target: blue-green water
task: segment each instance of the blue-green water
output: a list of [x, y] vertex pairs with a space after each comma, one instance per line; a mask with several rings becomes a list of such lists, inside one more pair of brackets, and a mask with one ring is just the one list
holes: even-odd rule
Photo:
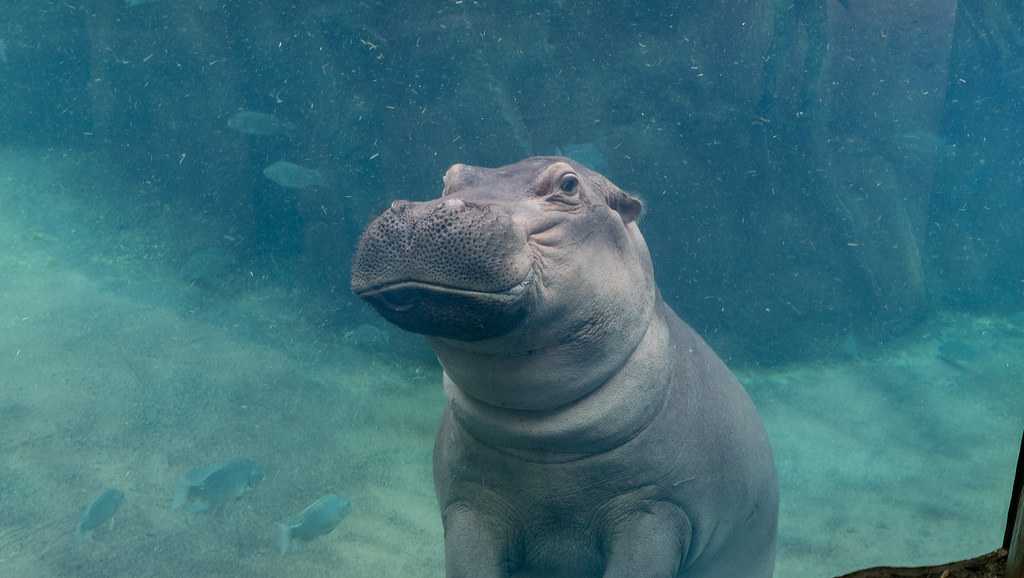
[[[773, 443], [782, 496], [776, 577], [829, 577], [869, 566], [935, 564], [979, 555], [1000, 546], [1024, 412], [1024, 16], [1018, 3], [945, 0], [918, 2], [770, 0], [703, 2], [259, 2], [222, 0], [47, 2], [9, 1], [0, 20], [0, 348], [0, 576], [443, 576], [442, 531], [431, 478], [431, 451], [444, 400], [437, 361], [421, 341], [386, 324], [348, 291], [351, 257], [362, 228], [395, 199], [423, 200], [439, 196], [443, 171], [455, 162], [498, 167], [534, 154], [566, 154], [597, 169], [646, 203], [640, 226], [652, 250], [660, 292], [733, 368], [758, 406]], [[266, 475], [214, 514], [171, 509], [181, 476], [238, 458], [258, 462]], [[334, 531], [283, 557], [275, 544], [275, 529], [325, 493], [349, 499], [352, 509]], [[125, 494], [111, 521], [80, 537], [76, 532], [83, 510], [108, 487]]]

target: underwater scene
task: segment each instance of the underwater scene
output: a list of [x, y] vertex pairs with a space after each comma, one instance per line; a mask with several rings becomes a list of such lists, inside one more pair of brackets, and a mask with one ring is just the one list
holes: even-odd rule
[[0, 577], [764, 578], [1024, 576], [1024, 526], [1011, 503], [1024, 426], [1024, 6], [1019, 0], [424, 0], [5, 0], [0, 21], [0, 508]]

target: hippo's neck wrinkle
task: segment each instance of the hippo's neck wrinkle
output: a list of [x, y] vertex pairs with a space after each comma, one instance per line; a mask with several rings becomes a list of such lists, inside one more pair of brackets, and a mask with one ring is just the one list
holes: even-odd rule
[[669, 329], [659, 305], [638, 345], [622, 366], [601, 385], [582, 398], [552, 410], [534, 411], [510, 409], [491, 405], [468, 395], [445, 374], [444, 385], [455, 421], [469, 434], [480, 442], [497, 450], [507, 452], [529, 461], [569, 461], [604, 452], [624, 444], [649, 425], [662, 408], [671, 381], [672, 363], [665, 363], [669, 340]]

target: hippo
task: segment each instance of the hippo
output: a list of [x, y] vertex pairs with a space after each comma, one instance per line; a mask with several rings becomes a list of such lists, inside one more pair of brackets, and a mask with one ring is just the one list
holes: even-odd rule
[[445, 173], [441, 198], [425, 202], [396, 201], [366, 227], [353, 258], [351, 289], [390, 323], [425, 336], [442, 367], [446, 405], [434, 446], [434, 483], [443, 523], [446, 578], [768, 578], [773, 574], [777, 531], [778, 489], [771, 447], [761, 420], [744, 388], [704, 340], [663, 301], [655, 281], [651, 256], [637, 223], [643, 203], [598, 173], [566, 157], [533, 157], [496, 169], [455, 164]]

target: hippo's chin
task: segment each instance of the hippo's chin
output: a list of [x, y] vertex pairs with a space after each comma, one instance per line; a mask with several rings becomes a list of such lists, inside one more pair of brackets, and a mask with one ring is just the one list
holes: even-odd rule
[[387, 320], [403, 329], [416, 333], [464, 341], [474, 341], [501, 336], [511, 331], [525, 319], [527, 311], [526, 302], [526, 291], [533, 275], [529, 275], [526, 280], [507, 290], [495, 292], [479, 291], [439, 285], [411, 280], [400, 281], [359, 292], [359, 296], [367, 301]]

